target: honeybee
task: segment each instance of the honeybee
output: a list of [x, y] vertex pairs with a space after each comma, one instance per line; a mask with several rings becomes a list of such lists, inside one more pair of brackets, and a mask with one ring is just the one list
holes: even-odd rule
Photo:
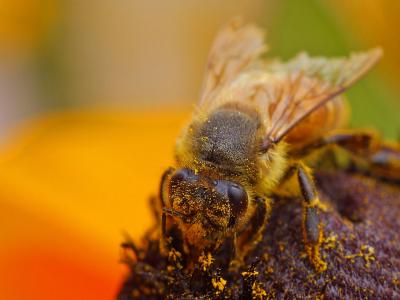
[[347, 58], [328, 59], [321, 57], [312, 58], [304, 52], [287, 62], [274, 61], [263, 61], [260, 57], [267, 49], [262, 31], [254, 25], [245, 25], [239, 20], [232, 20], [219, 32], [212, 46], [208, 59], [200, 99], [190, 122], [184, 128], [176, 143], [176, 165], [165, 172], [161, 182], [160, 193], [162, 209], [162, 233], [165, 241], [169, 222], [176, 224], [182, 233], [185, 248], [191, 257], [199, 257], [200, 253], [216, 249], [228, 238], [232, 239], [235, 256], [241, 257], [255, 246], [260, 239], [262, 230], [266, 227], [272, 207], [271, 195], [278, 194], [289, 181], [296, 181], [290, 188], [292, 193], [301, 196], [303, 200], [302, 232], [306, 251], [311, 263], [317, 271], [325, 271], [326, 265], [320, 255], [320, 246], [323, 240], [323, 228], [319, 216], [320, 203], [313, 179], [311, 168], [307, 164], [307, 157], [318, 150], [334, 144], [358, 156], [362, 155], [368, 161], [380, 148], [379, 138], [371, 131], [345, 130], [348, 117], [343, 93], [371, 69], [383, 55], [380, 48], [353, 54]]

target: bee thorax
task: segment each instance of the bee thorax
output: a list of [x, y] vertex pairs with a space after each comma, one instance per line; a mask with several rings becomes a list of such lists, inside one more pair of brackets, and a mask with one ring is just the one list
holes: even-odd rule
[[229, 169], [232, 171], [237, 171], [252, 164], [255, 160], [257, 155], [256, 144], [257, 132], [259, 125], [258, 119], [248, 114], [237, 109], [225, 108], [220, 108], [209, 115], [206, 121], [195, 131], [193, 136], [194, 144], [193, 146], [194, 150], [203, 161], [210, 163], [224, 169]]

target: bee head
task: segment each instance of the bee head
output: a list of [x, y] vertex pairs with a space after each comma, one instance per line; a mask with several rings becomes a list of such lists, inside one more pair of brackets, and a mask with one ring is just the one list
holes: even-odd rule
[[193, 171], [187, 168], [183, 168], [175, 171], [170, 178], [169, 187], [169, 198], [172, 215], [181, 219], [182, 222], [188, 226], [195, 224], [202, 227], [207, 233], [216, 232], [220, 232], [235, 225], [237, 219], [246, 212], [248, 201], [248, 197], [246, 192], [242, 186], [231, 181], [214, 179], [201, 174], [197, 174]]

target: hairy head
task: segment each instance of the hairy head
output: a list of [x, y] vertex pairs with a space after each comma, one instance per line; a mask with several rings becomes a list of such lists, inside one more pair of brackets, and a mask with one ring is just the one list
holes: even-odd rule
[[186, 238], [188, 242], [195, 245], [196, 243], [203, 244], [209, 242], [211, 244], [230, 228], [235, 226], [238, 218], [245, 213], [248, 203], [248, 196], [244, 188], [238, 184], [231, 181], [223, 180], [215, 178], [211, 178], [201, 174], [196, 174], [193, 170], [186, 168], [181, 168], [173, 172], [169, 181], [168, 194], [170, 210], [168, 211], [171, 216], [178, 220], [180, 225], [185, 228], [187, 234]]

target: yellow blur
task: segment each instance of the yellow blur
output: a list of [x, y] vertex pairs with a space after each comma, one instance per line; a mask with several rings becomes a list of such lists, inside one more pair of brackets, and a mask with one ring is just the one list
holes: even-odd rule
[[[111, 299], [116, 292], [123, 273], [118, 266], [119, 245], [123, 239], [123, 232], [129, 232], [138, 242], [143, 233], [154, 221], [149, 209], [148, 200], [150, 195], [157, 193], [160, 176], [164, 169], [168, 167], [173, 157], [173, 144], [187, 113], [158, 112], [112, 113], [97, 112], [68, 113], [40, 120], [36, 125], [27, 124], [21, 133], [0, 156], [0, 245], [7, 245], [0, 248], [0, 298], [5, 299], [65, 299]], [[75, 278], [84, 281], [75, 287]], [[28, 289], [20, 288], [22, 282], [26, 282]]]

